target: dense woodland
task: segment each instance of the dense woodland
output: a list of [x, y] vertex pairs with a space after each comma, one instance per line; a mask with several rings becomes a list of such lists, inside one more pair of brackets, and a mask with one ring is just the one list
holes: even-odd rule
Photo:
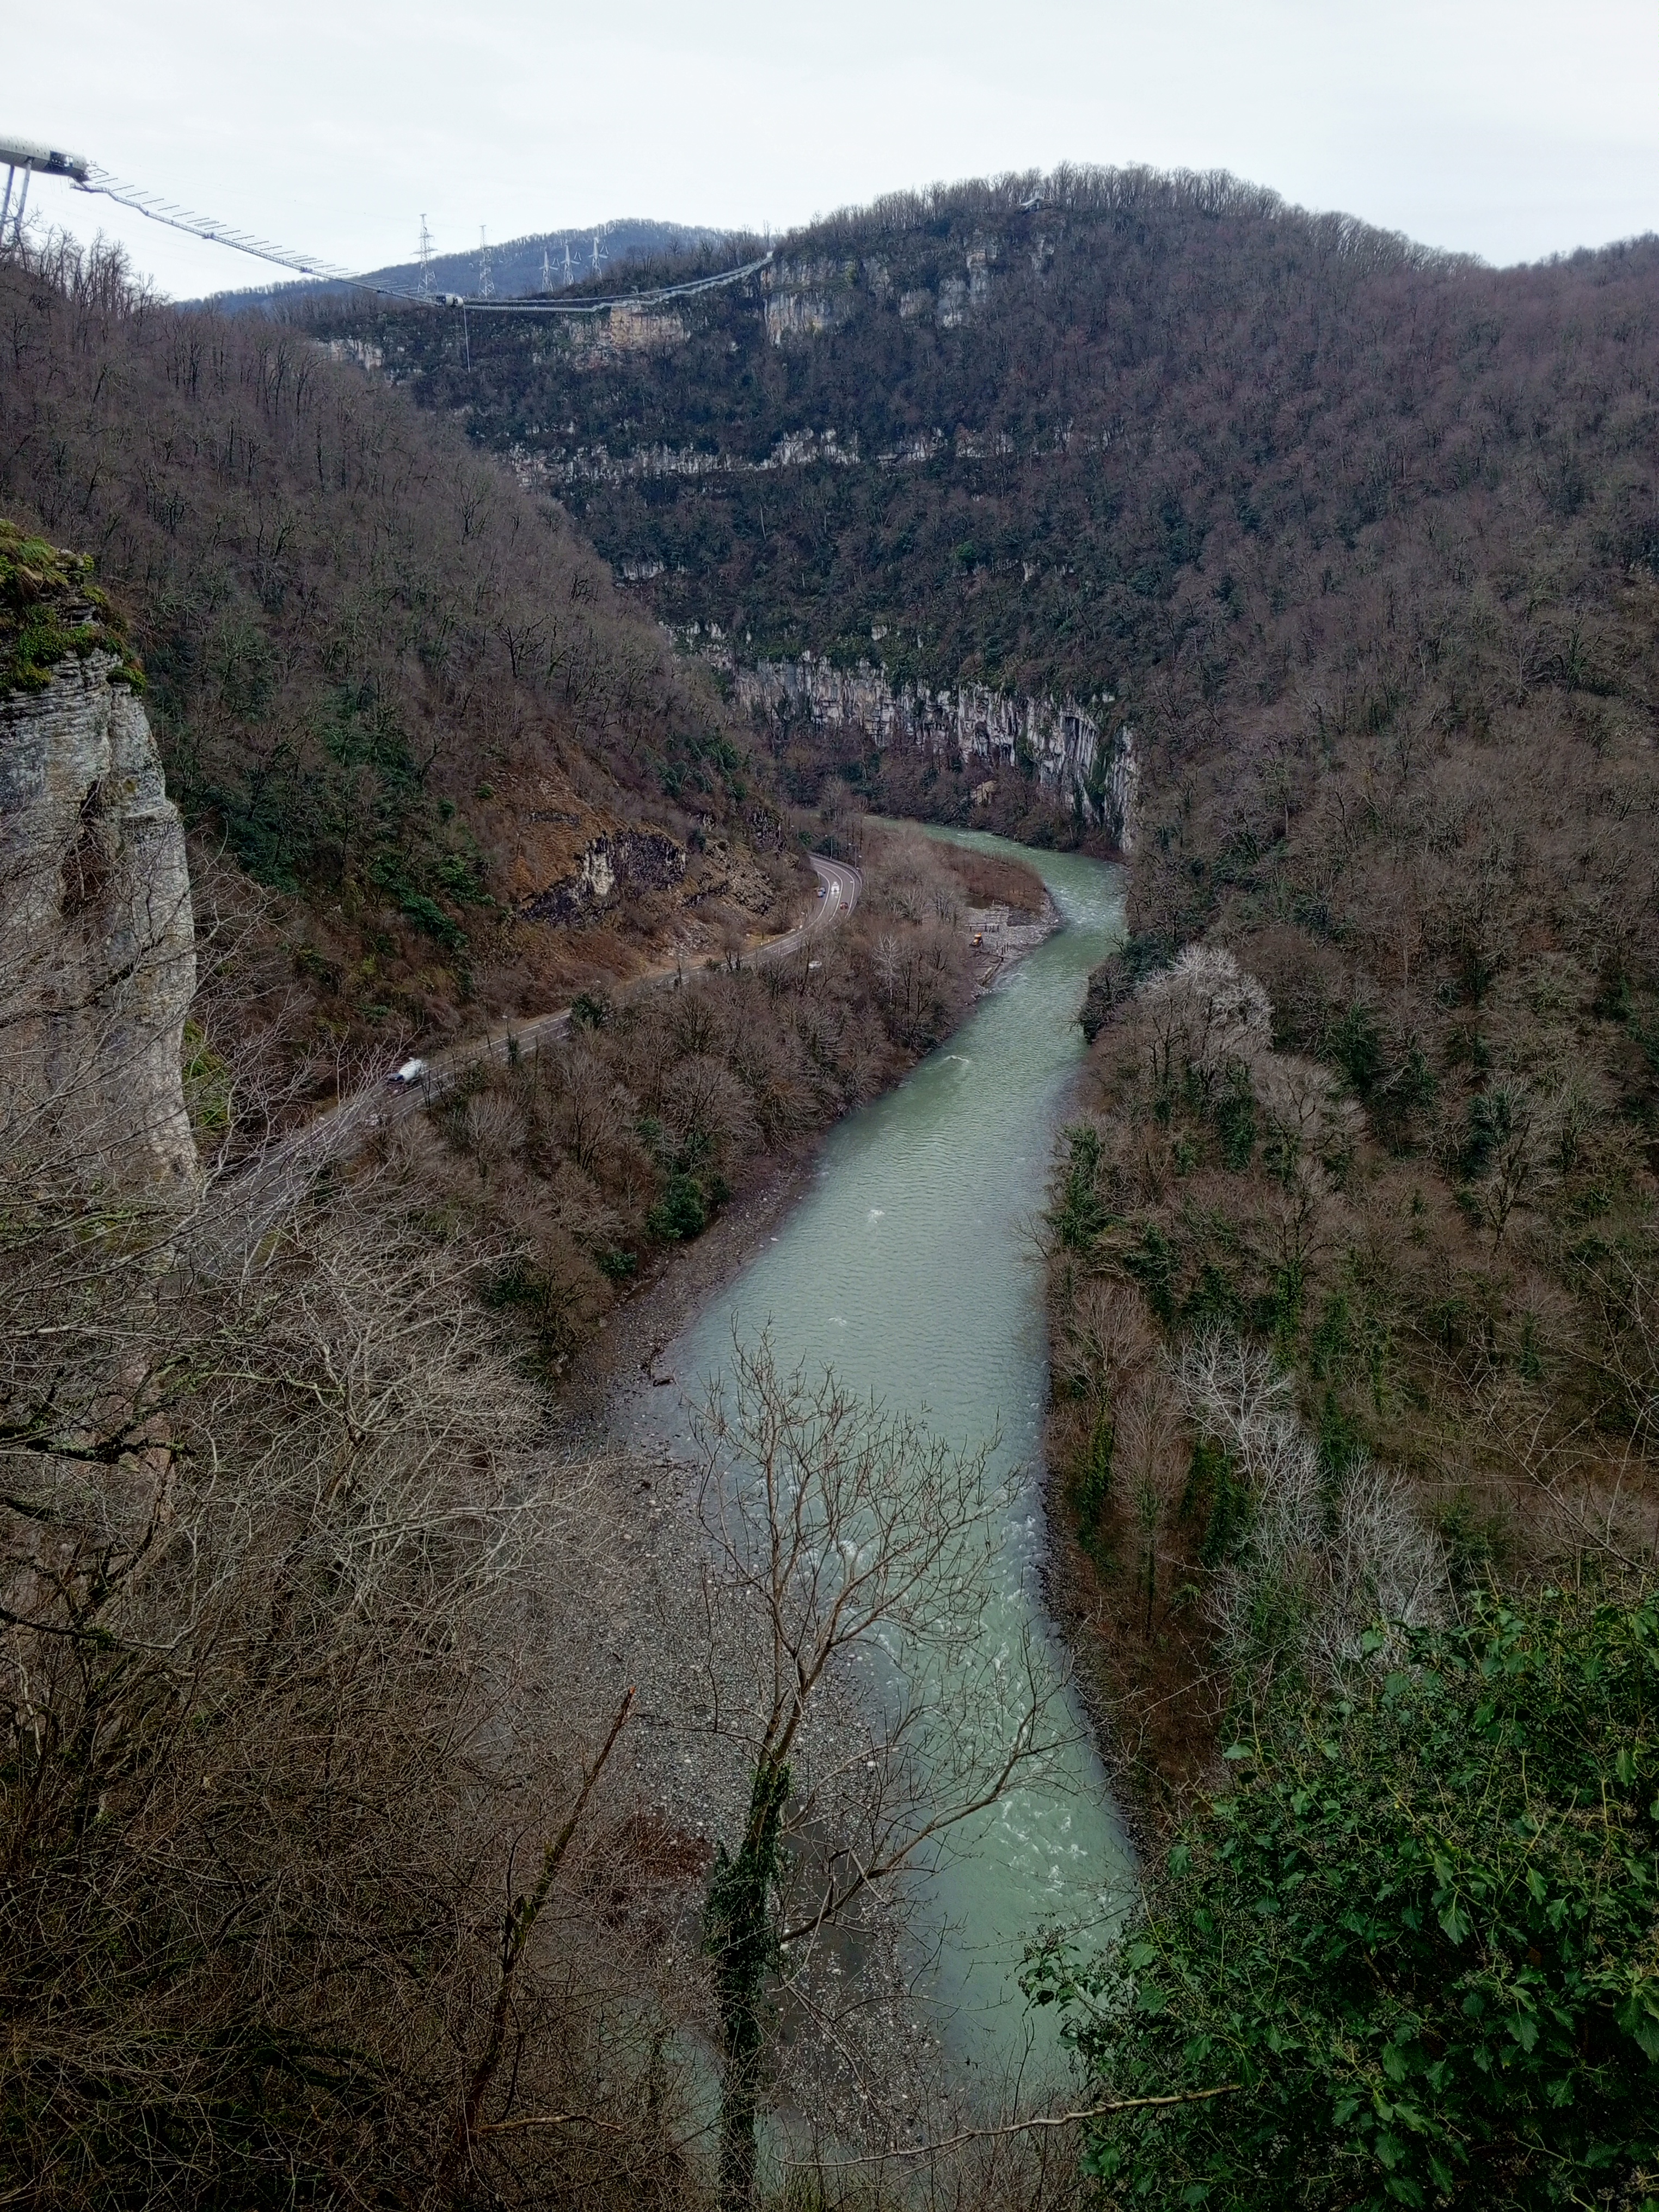
[[527, 1055], [481, 1063], [433, 1115], [422, 1169], [441, 1218], [499, 1237], [510, 1255], [490, 1286], [492, 1301], [516, 1321], [542, 1374], [556, 1381], [623, 1292], [652, 1276], [733, 1197], [796, 1157], [804, 1143], [884, 1088], [956, 1026], [975, 993], [964, 911], [993, 888], [1041, 907], [1041, 886], [1028, 872], [940, 848], [917, 834], [872, 830], [859, 837], [865, 890], [852, 919], [784, 961], [692, 975], [657, 990], [579, 997], [570, 1040]]
[[[812, 957], [699, 974], [648, 995], [582, 997], [574, 1036], [464, 1080], [433, 1115], [386, 1124], [373, 1091], [284, 1141], [288, 978], [270, 933], [249, 927], [222, 882], [197, 879], [204, 950], [187, 1090], [208, 1175], [187, 1200], [113, 1188], [80, 1139], [74, 1098], [28, 1093], [12, 1045], [36, 1008], [13, 946], [0, 962], [0, 2179], [19, 2200], [49, 2207], [555, 2204], [705, 2212], [712, 2142], [694, 2063], [719, 2037], [697, 1909], [713, 1856], [710, 1811], [744, 1789], [753, 1605], [690, 1565], [710, 1540], [694, 1509], [659, 1527], [649, 1469], [559, 1419], [552, 1389], [614, 1304], [790, 1148], [881, 1086], [951, 1026], [974, 988], [958, 909], [966, 886], [919, 837], [869, 843], [860, 913]], [[845, 1755], [798, 1748], [802, 1802], [827, 1817], [807, 1778]], [[798, 2027], [798, 2094], [827, 2094]], [[857, 2000], [853, 2078], [877, 2075]], [[1019, 2192], [1041, 2186], [1018, 2157], [1003, 2178]], [[921, 1464], [901, 1437], [896, 1480]]]
[[[622, 1545], [627, 1499], [595, 1461], [554, 1467], [544, 1518], [520, 1517], [537, 1401], [622, 1296], [752, 1175], [927, 1048], [967, 1003], [959, 872], [921, 843], [872, 843], [867, 909], [823, 956], [630, 996], [629, 947], [505, 918], [531, 884], [511, 831], [540, 784], [564, 812], [701, 839], [732, 933], [790, 895], [789, 799], [844, 839], [863, 793], [950, 817], [968, 804], [962, 771], [736, 727], [705, 669], [672, 659], [646, 611], [748, 659], [805, 649], [911, 679], [1113, 696], [1146, 763], [1123, 947], [1091, 984], [1091, 1048], [1048, 1216], [1054, 1589], [1146, 1849], [1146, 1912], [1098, 1959], [1032, 1932], [1030, 1994], [1061, 2013], [1093, 2116], [1080, 2135], [1017, 2136], [1015, 2166], [818, 2172], [821, 2201], [1342, 2207], [1650, 2206], [1659, 2198], [1659, 1630], [1653, 1615], [1659, 1391], [1659, 245], [1495, 272], [1218, 179], [1122, 173], [1015, 179], [884, 203], [784, 241], [766, 278], [607, 337], [475, 325], [471, 368], [443, 318], [326, 305], [307, 329], [164, 314], [97, 259], [0, 270], [11, 354], [0, 492], [21, 522], [92, 551], [146, 669], [174, 787], [234, 865], [201, 878], [224, 951], [203, 1001], [191, 1096], [209, 1146], [271, 1077], [289, 1016], [381, 1027], [585, 986], [568, 1046], [477, 1075], [430, 1118], [257, 1198], [216, 1190], [187, 1237], [131, 1224], [14, 1136], [9, 1540], [32, 1561], [40, 1512], [87, 1530], [47, 1594], [11, 1736], [16, 2043], [5, 2147], [21, 2172], [73, 2109], [57, 2202], [696, 2202], [686, 2087], [659, 2032], [676, 2021], [720, 2046], [752, 2147], [761, 2022], [778, 1975], [787, 1765], [754, 1736], [748, 1828], [715, 1866], [653, 1829], [607, 1769], [577, 1872], [567, 1828], [623, 1686], [613, 1642], [556, 1635], [526, 1595], [538, 1577], [620, 1614], [639, 1572], [566, 1540], [584, 1497]], [[215, 1572], [204, 1587], [148, 1571], [173, 1484]], [[423, 1808], [391, 1892], [376, 1838], [411, 1773]], [[112, 1384], [101, 1332], [141, 1277], [140, 1347]], [[300, 1878], [283, 1881], [237, 1804], [278, 1804]], [[91, 1462], [124, 1469], [119, 1511], [88, 1520]], [[726, 2203], [753, 2197], [739, 2128], [721, 2146]], [[704, 1952], [669, 1940], [705, 1878]], [[509, 1618], [523, 1673], [491, 1674]]]
[[[1127, 2093], [1242, 2077], [1260, 2093], [1100, 2135], [1094, 2169], [1134, 2201], [1235, 2203], [1286, 2203], [1638, 2202], [1654, 2185], [1651, 2133], [1626, 2126], [1652, 2085], [1654, 1855], [1652, 1589], [1659, 1434], [1659, 248], [1652, 240], [1497, 271], [1215, 179], [1113, 173], [1012, 179], [883, 204], [787, 240], [762, 287], [685, 312], [676, 342], [599, 356], [516, 332], [477, 351], [469, 380], [433, 325], [380, 321], [389, 368], [548, 478], [665, 617], [744, 659], [804, 650], [913, 679], [1112, 695], [1145, 745], [1144, 811], [1129, 870], [1130, 937], [1090, 992], [1091, 1069], [1057, 1174], [1053, 1231], [1054, 1475], [1073, 1540], [1059, 1582], [1127, 1788], [1152, 1835], [1187, 1824], [1156, 1911], [1143, 1945], [1079, 1983], [1062, 1960], [1033, 1985], [1066, 2007], [1091, 2066]], [[1538, 1832], [1616, 1799], [1630, 1861], [1534, 1869], [1556, 1937], [1494, 1912], [1519, 1877], [1465, 1821], [1525, 1743], [1568, 1732], [1585, 1765], [1537, 1764], [1510, 1818]], [[1283, 1912], [1301, 1882], [1387, 1897], [1447, 1945], [1351, 1985], [1314, 1904], [1245, 1967], [1232, 1932]], [[1479, 2022], [1500, 1983], [1579, 2042], [1582, 2132], [1546, 2069], [1530, 2087], [1477, 2032], [1460, 2047], [1437, 1990]], [[835, 767], [921, 812], [966, 812], [968, 777], [791, 734], [791, 774]], [[1599, 1996], [1559, 1930], [1607, 1879], [1628, 1885], [1632, 1921], [1594, 1940], [1626, 1960], [1626, 1996]], [[1449, 1686], [1443, 1712], [1375, 1686], [1388, 1654], [1414, 1655], [1405, 1682], [1517, 1674], [1533, 1686], [1504, 1719]], [[1134, 1988], [1152, 1975], [1170, 2002], [1170, 2033], [1139, 2030]], [[1408, 1837], [1426, 1821], [1446, 1844], [1415, 1870]], [[1347, 1765], [1349, 1795], [1321, 1795], [1327, 1753]], [[1289, 1960], [1327, 1962], [1293, 1997]], [[1255, 2003], [1277, 2059], [1251, 2055]], [[1524, 2019], [1504, 2047], [1542, 2051]]]
[[[717, 627], [740, 659], [800, 648], [907, 677], [1113, 695], [1144, 744], [1147, 781], [1130, 874], [1131, 939], [1091, 993], [1094, 1119], [1061, 1201], [1066, 1267], [1126, 1280], [1164, 1334], [1215, 1324], [1266, 1333], [1337, 1457], [1370, 1448], [1413, 1473], [1466, 1571], [1528, 1558], [1587, 1517], [1620, 1543], [1600, 1504], [1610, 1484], [1638, 1551], [1652, 1541], [1651, 1501], [1626, 1470], [1653, 1446], [1659, 947], [1659, 246], [1647, 240], [1536, 267], [1494, 271], [1219, 179], [1065, 172], [886, 201], [790, 238], [756, 286], [676, 305], [676, 336], [606, 349], [520, 325], [478, 341], [471, 373], [431, 318], [375, 318], [389, 372], [432, 406], [464, 406], [474, 436], [538, 462], [611, 558], [662, 569], [635, 587], [672, 622]], [[1137, 987], [1198, 941], [1230, 950], [1261, 998], [1234, 1056], [1194, 1074]], [[921, 812], [966, 809], [965, 778], [868, 757], [863, 772]], [[1207, 1540], [1168, 1530], [1170, 1591]], [[1313, 1132], [1283, 1135], [1286, 1083]]]
[[[200, 954], [183, 1075], [204, 1171], [199, 1187], [161, 1194], [108, 1174], [134, 1102], [122, 1088], [92, 1128], [66, 1064], [40, 1090], [28, 1040], [46, 1006], [34, 937], [0, 951], [0, 1995], [9, 2028], [0, 2079], [0, 2178], [18, 2198], [49, 2206], [353, 2203], [708, 2207], [714, 2142], [700, 2087], [732, 2008], [723, 1944], [699, 1911], [720, 1844], [741, 1854], [757, 1697], [744, 1677], [757, 1629], [787, 1617], [811, 1677], [846, 1640], [845, 1611], [794, 1610], [794, 1577], [759, 1615], [745, 1547], [717, 1571], [719, 1526], [692, 1498], [660, 1522], [649, 1468], [559, 1419], [555, 1389], [611, 1310], [762, 1173], [946, 1035], [973, 994], [963, 900], [1041, 895], [1026, 872], [864, 826], [843, 810], [825, 826], [864, 866], [857, 914], [784, 960], [692, 963], [654, 986], [579, 995], [571, 1033], [465, 1074], [429, 1115], [385, 1117], [374, 1087], [307, 1118], [308, 1062], [293, 1053], [296, 968], [275, 896], [198, 845], [191, 872]], [[867, 1996], [800, 1937], [746, 2003], [769, 2065], [741, 2077], [751, 2162], [759, 2103], [784, 2076], [841, 2125], [889, 2127], [929, 2077], [871, 2039]], [[26, 707], [78, 655], [143, 685], [89, 561], [0, 527], [0, 665]], [[932, 1812], [909, 1788], [837, 1784], [878, 1771], [878, 1735], [848, 1759], [846, 1714], [793, 1741], [799, 1820], [874, 1826], [891, 1864], [851, 1898], [896, 1996], [890, 1890]], [[844, 1444], [816, 1456], [849, 1529], [872, 1504], [910, 1528], [917, 1480], [941, 1492], [927, 1544], [956, 1551], [984, 1465], [843, 1406]], [[70, 933], [85, 854], [72, 817], [64, 852], [3, 851], [7, 910], [55, 877]], [[758, 1356], [749, 1374], [798, 1451], [817, 1434], [815, 1405]], [[813, 1931], [815, 1855], [788, 1844], [759, 1889], [762, 1921], [793, 1878]], [[803, 1993], [846, 2018], [775, 2053], [775, 2017]], [[981, 2201], [1042, 2191], [1042, 2166], [1014, 2149]], [[850, 1617], [863, 1635], [895, 1613], [860, 1597]]]
[[[0, 266], [8, 374], [0, 386], [0, 500], [16, 523], [91, 556], [143, 665], [170, 788], [201, 837], [281, 899], [280, 921], [317, 1036], [343, 1036], [372, 1052], [458, 1015], [556, 1006], [586, 981], [603, 985], [659, 951], [692, 902], [716, 951], [811, 888], [797, 856], [779, 859], [780, 818], [752, 782], [711, 690], [674, 665], [658, 632], [619, 601], [605, 568], [560, 517], [446, 425], [422, 422], [362, 370], [265, 319], [177, 312], [147, 297], [115, 257], [58, 243]], [[618, 828], [663, 831], [690, 854], [673, 898], [635, 896], [598, 928], [574, 934], [524, 921], [521, 910], [565, 878], [592, 837]]]

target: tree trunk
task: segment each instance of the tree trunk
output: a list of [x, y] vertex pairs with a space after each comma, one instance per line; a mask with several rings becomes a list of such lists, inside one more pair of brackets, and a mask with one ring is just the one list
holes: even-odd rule
[[769, 1906], [776, 1871], [781, 1815], [790, 1791], [790, 1767], [764, 1759], [754, 1773], [749, 1824], [736, 1856], [720, 1851], [712, 1879], [705, 1916], [705, 1942], [715, 1962], [715, 1984], [725, 2061], [721, 2091], [720, 2196], [720, 2212], [749, 2212], [756, 2191], [766, 1995], [777, 1965], [778, 1946]]

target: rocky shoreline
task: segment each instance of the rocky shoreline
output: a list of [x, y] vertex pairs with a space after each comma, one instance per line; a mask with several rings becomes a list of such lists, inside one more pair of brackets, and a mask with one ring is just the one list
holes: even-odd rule
[[[561, 1393], [562, 1404], [577, 1421], [603, 1430], [617, 1400], [643, 1377], [659, 1388], [684, 1387], [687, 1379], [671, 1375], [660, 1362], [696, 1312], [715, 1297], [758, 1255], [814, 1171], [828, 1131], [815, 1133], [774, 1155], [760, 1180], [732, 1198], [701, 1237], [680, 1248], [654, 1278], [617, 1304], [573, 1361]], [[1027, 954], [1058, 930], [1061, 917], [1052, 898], [1046, 896], [1041, 913], [1011, 923], [1006, 939], [975, 950], [975, 1000], [1003, 985]]]

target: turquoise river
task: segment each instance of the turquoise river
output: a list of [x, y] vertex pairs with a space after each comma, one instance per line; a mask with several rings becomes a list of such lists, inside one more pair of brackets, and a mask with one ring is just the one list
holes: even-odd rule
[[[1042, 1607], [1039, 1572], [1045, 1537], [1038, 1490], [1048, 1370], [1041, 1264], [1033, 1246], [1057, 1134], [1085, 1048], [1077, 1018], [1089, 972], [1121, 934], [1121, 871], [1076, 855], [1040, 853], [965, 832], [960, 842], [1017, 857], [1039, 871], [1061, 916], [1061, 927], [985, 995], [961, 1029], [892, 1092], [843, 1121], [825, 1143], [811, 1183], [764, 1250], [702, 1313], [666, 1355], [677, 1377], [702, 1379], [718, 1370], [735, 1323], [747, 1335], [770, 1323], [780, 1361], [832, 1364], [843, 1378], [897, 1407], [927, 1411], [933, 1427], [954, 1438], [999, 1434], [1004, 1463], [1019, 1473], [1019, 1497], [1002, 1546], [1000, 1591], [982, 1626], [994, 1648], [1012, 1647], [1029, 1626], [1052, 1666], [1062, 1656]], [[1057, 1777], [1006, 1796], [931, 1884], [925, 1910], [939, 1915], [946, 1934], [933, 1978], [954, 2044], [965, 2059], [1012, 2057], [1027, 2033], [1015, 1977], [1024, 1942], [1042, 1925], [1063, 1923], [1082, 1930], [1109, 1923], [1121, 1902], [1131, 1863], [1098, 1764], [1080, 1729]], [[676, 1416], [647, 1393], [623, 1417], [637, 1442], [665, 1442]]]

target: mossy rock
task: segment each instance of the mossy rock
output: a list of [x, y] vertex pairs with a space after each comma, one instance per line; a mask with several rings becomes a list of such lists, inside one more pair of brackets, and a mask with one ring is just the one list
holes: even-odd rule
[[111, 655], [118, 664], [110, 672], [111, 680], [143, 689], [143, 673], [126, 643], [120, 622], [93, 581], [92, 557], [53, 546], [0, 517], [0, 696], [45, 690], [55, 668], [71, 657], [85, 659], [96, 652]]

